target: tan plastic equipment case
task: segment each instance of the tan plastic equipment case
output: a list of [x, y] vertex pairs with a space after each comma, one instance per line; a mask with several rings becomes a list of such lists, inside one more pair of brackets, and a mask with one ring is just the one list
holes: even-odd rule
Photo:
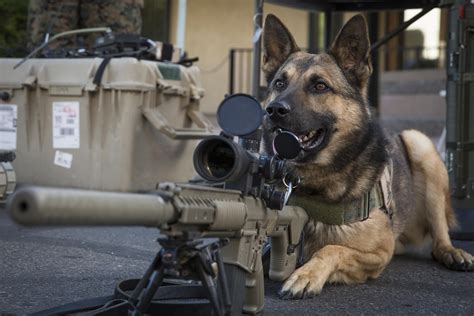
[[[187, 181], [193, 176], [192, 153], [198, 139], [212, 134], [213, 128], [199, 111], [199, 102], [203, 95], [197, 66], [187, 68], [178, 65], [138, 60], [134, 58], [113, 58], [105, 69], [100, 85], [94, 84], [93, 80], [102, 59], [31, 59], [17, 69], [12, 69], [19, 59], [0, 59], [0, 92], [11, 97], [0, 102], [16, 105], [18, 113], [15, 169], [18, 183], [85, 188], [89, 189], [129, 191], [153, 189], [158, 181]], [[68, 144], [61, 143], [60, 148], [53, 148], [58, 131], [57, 121], [53, 107], [65, 110], [68, 104], [77, 104], [79, 111], [78, 141], [68, 148]]]

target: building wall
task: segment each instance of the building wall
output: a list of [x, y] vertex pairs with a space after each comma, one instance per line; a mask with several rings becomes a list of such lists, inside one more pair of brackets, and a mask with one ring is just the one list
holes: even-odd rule
[[[203, 85], [206, 90], [206, 95], [202, 103], [202, 111], [210, 113], [214, 112], [228, 90], [228, 78], [229, 72], [228, 55], [231, 48], [252, 48], [254, 0], [187, 0], [185, 45], [185, 49], [190, 57], [198, 56], [200, 61], [196, 64], [201, 68]], [[272, 13], [276, 15], [284, 22], [294, 35], [297, 42], [301, 47], [307, 47], [308, 29], [308, 12], [269, 4], [264, 5], [264, 14]], [[171, 9], [170, 41], [174, 41], [176, 37], [176, 28], [178, 0], [172, 0]]]

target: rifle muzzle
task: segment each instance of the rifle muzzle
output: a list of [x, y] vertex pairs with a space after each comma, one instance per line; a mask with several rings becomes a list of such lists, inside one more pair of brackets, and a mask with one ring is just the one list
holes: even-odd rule
[[19, 224], [32, 226], [40, 225], [119, 226], [158, 226], [175, 220], [175, 213], [171, 203], [166, 203], [159, 195], [147, 194], [120, 193], [70, 189], [63, 189], [36, 187], [24, 187], [15, 192], [11, 197], [7, 206], [12, 218]]

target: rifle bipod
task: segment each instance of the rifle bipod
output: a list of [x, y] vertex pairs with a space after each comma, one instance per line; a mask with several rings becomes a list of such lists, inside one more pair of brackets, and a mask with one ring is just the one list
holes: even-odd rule
[[[188, 280], [200, 281], [201, 285], [201, 289], [205, 290], [210, 303], [216, 315], [228, 315], [230, 310], [231, 303], [226, 276], [224, 269], [224, 265], [219, 251], [221, 247], [228, 243], [228, 239], [206, 238], [197, 239], [193, 240], [168, 238], [160, 238], [158, 241], [162, 247], [143, 277], [136, 286], [128, 301], [134, 306], [134, 310], [133, 315], [141, 315], [147, 312], [156, 292], [163, 282], [165, 277], [184, 279]], [[219, 286], [220, 291], [216, 290]]]
[[[145, 273], [142, 279], [132, 279], [121, 281], [116, 287], [114, 295], [86, 299], [37, 312], [32, 315], [65, 315], [83, 313], [90, 315], [112, 316], [121, 315], [189, 315], [198, 316], [203, 315], [226, 316], [231, 314], [232, 303], [226, 273], [219, 249], [228, 243], [228, 239], [208, 238], [195, 239], [159, 238], [158, 241], [162, 247]], [[245, 280], [245, 273], [236, 268], [232, 274], [232, 279]], [[240, 310], [241, 306], [237, 301], [235, 309]], [[232, 271], [234, 267], [226, 268]]]

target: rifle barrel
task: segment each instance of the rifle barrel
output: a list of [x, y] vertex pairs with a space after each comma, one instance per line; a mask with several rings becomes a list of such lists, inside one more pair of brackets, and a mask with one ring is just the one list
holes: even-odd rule
[[28, 226], [41, 225], [118, 226], [156, 226], [173, 221], [176, 217], [173, 205], [164, 201], [161, 196], [150, 194], [118, 193], [71, 189], [61, 189], [38, 187], [24, 187], [16, 191], [11, 197], [8, 208], [13, 218], [17, 223]]

